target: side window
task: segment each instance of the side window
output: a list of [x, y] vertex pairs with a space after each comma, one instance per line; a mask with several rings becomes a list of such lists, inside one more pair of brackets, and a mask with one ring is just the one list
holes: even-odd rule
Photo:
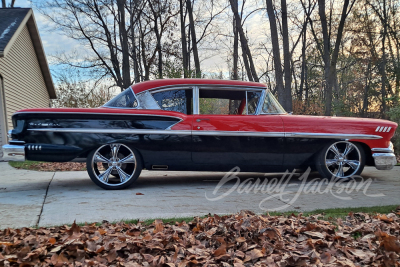
[[138, 105], [137, 99], [133, 93], [131, 88], [128, 88], [116, 96], [105, 104], [104, 103], [104, 107], [123, 108], [136, 108]]
[[230, 115], [251, 115], [256, 114], [258, 104], [261, 97], [261, 91], [230, 90], [219, 90], [199, 89], [199, 108], [200, 114]]
[[243, 114], [245, 107], [246, 99], [246, 95], [245, 91], [237, 90], [219, 90], [199, 89], [199, 110], [200, 114], [228, 115], [232, 115]]
[[180, 112], [188, 115], [192, 114], [192, 89], [180, 89], [176, 90], [172, 90], [157, 92], [152, 94], [152, 95], [158, 104], [161, 109], [171, 111]]
[[258, 104], [261, 97], [261, 92], [259, 91], [247, 91], [247, 114], [250, 115], [255, 115], [256, 113]]

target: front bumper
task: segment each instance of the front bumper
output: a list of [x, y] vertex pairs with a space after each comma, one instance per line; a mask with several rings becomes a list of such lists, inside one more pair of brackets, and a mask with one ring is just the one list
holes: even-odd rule
[[25, 161], [25, 146], [23, 145], [18, 145], [8, 144], [2, 146], [3, 153], [3, 157], [2, 159], [6, 161]]
[[391, 170], [397, 163], [396, 157], [394, 153], [373, 153], [373, 157], [375, 162], [375, 165], [376, 169], [381, 170]]

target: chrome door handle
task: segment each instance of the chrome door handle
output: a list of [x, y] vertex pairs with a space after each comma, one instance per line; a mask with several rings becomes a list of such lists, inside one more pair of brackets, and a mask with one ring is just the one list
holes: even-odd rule
[[205, 120], [209, 121], [211, 119], [206, 118], [202, 118], [200, 119], [196, 119], [196, 122], [201, 122], [199, 121]]

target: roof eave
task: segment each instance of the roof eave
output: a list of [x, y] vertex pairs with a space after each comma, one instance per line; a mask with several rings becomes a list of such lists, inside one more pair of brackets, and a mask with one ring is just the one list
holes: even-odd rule
[[28, 29], [30, 33], [31, 37], [39, 63], [45, 82], [49, 95], [50, 99], [55, 99], [57, 98], [54, 85], [48, 64], [44, 51], [42, 43], [39, 34], [36, 22], [33, 14], [33, 12], [27, 22]]

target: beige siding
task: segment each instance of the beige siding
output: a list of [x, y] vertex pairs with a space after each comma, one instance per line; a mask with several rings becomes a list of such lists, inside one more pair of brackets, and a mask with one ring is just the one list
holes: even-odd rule
[[3, 156], [3, 153], [1, 147], [3, 144], [7, 142], [6, 133], [6, 122], [4, 113], [5, 109], [4, 107], [3, 90], [3, 79], [1, 75], [0, 76], [0, 161]]
[[48, 107], [49, 105], [49, 96], [46, 88], [45, 83], [39, 64], [27, 26], [25, 26], [7, 54], [2, 58], [0, 58], [0, 73], [3, 77], [8, 129], [12, 129], [11, 115], [15, 112], [21, 109], [29, 108]]

